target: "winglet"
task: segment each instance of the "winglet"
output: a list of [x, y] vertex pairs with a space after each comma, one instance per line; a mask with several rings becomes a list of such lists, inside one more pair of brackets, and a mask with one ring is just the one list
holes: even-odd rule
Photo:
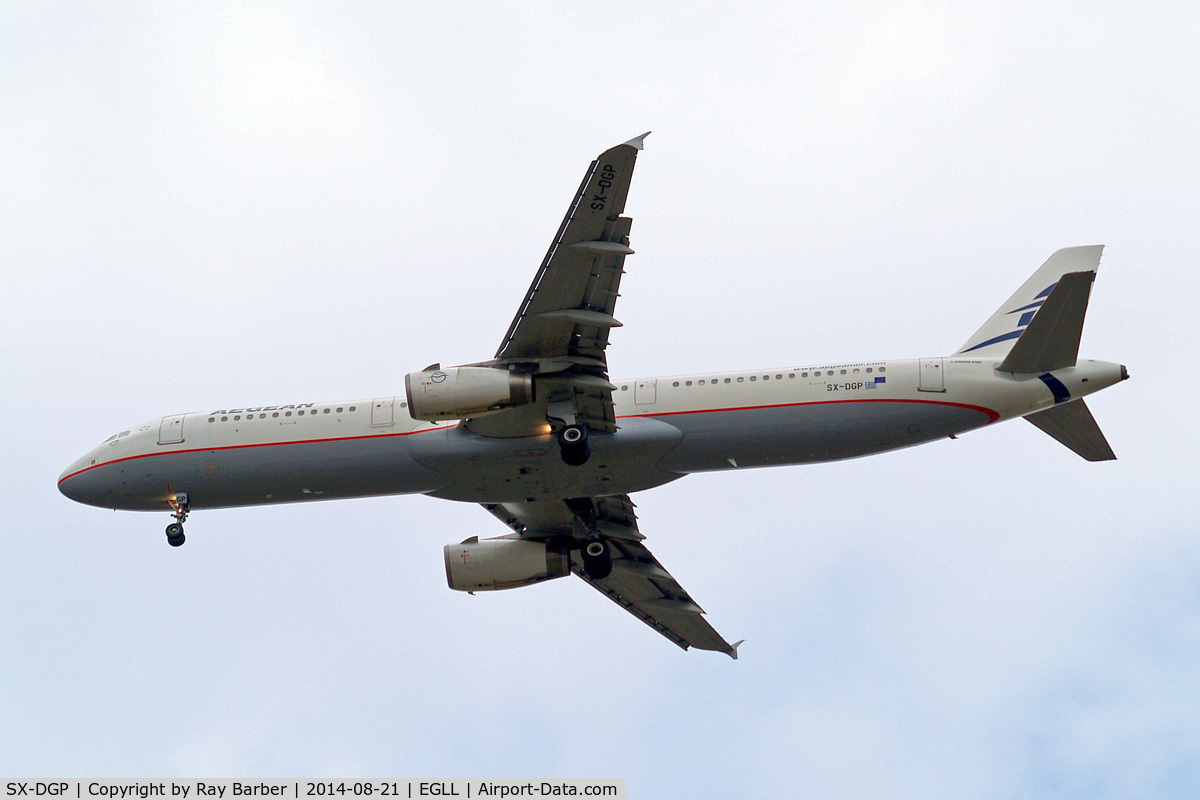
[[631, 146], [638, 150], [644, 150], [644, 140], [646, 136], [650, 135], [650, 130], [641, 135], [633, 138], [622, 144]]
[[743, 639], [736, 642], [731, 645], [728, 654], [734, 660], [738, 660], [738, 648], [745, 640]]

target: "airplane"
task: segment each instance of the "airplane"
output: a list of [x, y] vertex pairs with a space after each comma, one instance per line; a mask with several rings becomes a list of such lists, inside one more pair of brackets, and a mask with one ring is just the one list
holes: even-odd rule
[[294, 402], [168, 415], [119, 431], [66, 468], [57, 485], [69, 499], [102, 508], [171, 512], [167, 543], [178, 548], [185, 540], [183, 525], [191, 512], [216, 508], [414, 493], [481, 505], [511, 530], [503, 536], [447, 544], [443, 553], [449, 587], [469, 592], [518, 588], [574, 573], [682, 649], [712, 650], [737, 658], [739, 642], [730, 644], [709, 624], [702, 609], [645, 546], [630, 495], [700, 472], [823, 462], [860, 457], [931, 442], [1022, 416], [1088, 461], [1116, 458], [1083, 398], [1130, 377], [1124, 365], [1078, 358], [1080, 336], [1103, 245], [1059, 249], [959, 348], [949, 355], [618, 380], [610, 379], [606, 353], [626, 257], [632, 220], [622, 214], [644, 134], [601, 153], [589, 166], [547, 253], [493, 359], [452, 367], [434, 364], [405, 376], [404, 395], [326, 403]]

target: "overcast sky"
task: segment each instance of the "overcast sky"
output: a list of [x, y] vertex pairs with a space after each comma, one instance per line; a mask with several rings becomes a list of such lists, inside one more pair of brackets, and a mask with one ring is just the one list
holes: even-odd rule
[[[7, 420], [0, 487], [0, 775], [7, 779], [65, 777], [624, 779], [632, 797], [996, 798], [1196, 797], [1200, 792], [1200, 494], [1196, 489], [1195, 367], [1200, 15], [1194, 3], [219, 3], [8, 2], [0, 6], [0, 395]], [[745, 638], [740, 660], [676, 648], [574, 578], [475, 598], [446, 589], [441, 546], [504, 530], [480, 508], [414, 496], [194, 513], [183, 549], [166, 546], [164, 514], [114, 513], [71, 503], [54, 486], [63, 467], [114, 432], [165, 414], [238, 405], [336, 400], [399, 394], [406, 371], [492, 356], [591, 158], [648, 129], [626, 210], [635, 222], [609, 358], [616, 378], [951, 353], [1058, 247], [1106, 243], [1081, 355], [1128, 364], [1133, 379], [1088, 400], [1120, 461], [1091, 465], [1020, 420], [912, 450], [837, 464], [695, 476], [635, 497], [648, 543], [730, 641]]]

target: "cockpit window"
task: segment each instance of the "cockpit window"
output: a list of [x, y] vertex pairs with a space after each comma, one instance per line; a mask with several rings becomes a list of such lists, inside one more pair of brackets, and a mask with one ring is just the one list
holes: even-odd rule
[[118, 438], [118, 434], [114, 434], [111, 436], [102, 443], [106, 444], [113, 441], [114, 441]]

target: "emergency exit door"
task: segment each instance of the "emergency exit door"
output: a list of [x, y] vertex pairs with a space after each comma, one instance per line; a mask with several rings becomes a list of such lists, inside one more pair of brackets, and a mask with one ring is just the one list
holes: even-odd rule
[[377, 427], [391, 426], [394, 422], [393, 416], [394, 402], [394, 398], [390, 397], [384, 398], [375, 398], [372, 404], [371, 425]]
[[160, 445], [179, 443], [183, 441], [183, 423], [186, 415], [175, 415], [162, 418], [158, 441]]
[[635, 386], [635, 404], [652, 404], [656, 402], [656, 379], [644, 379], [636, 381]]
[[919, 391], [930, 392], [946, 392], [943, 370], [943, 358], [928, 358], [920, 360]]

